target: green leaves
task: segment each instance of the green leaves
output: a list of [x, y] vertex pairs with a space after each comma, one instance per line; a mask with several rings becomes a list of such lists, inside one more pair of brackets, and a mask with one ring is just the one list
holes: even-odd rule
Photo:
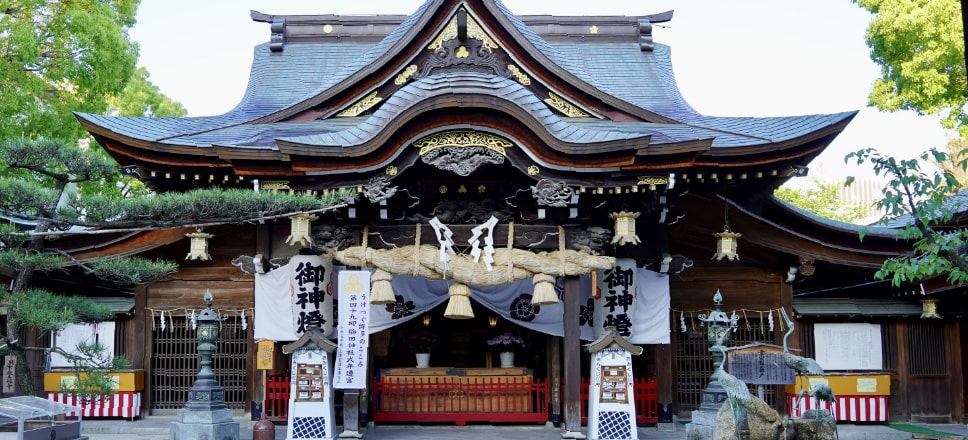
[[152, 282], [177, 272], [178, 266], [175, 262], [162, 260], [152, 260], [139, 257], [130, 257], [126, 258], [110, 258], [96, 260], [88, 264], [87, 273], [95, 276], [100, 279], [120, 285], [143, 284]]
[[111, 318], [111, 312], [109, 308], [82, 296], [69, 296], [57, 295], [45, 290], [37, 289], [27, 289], [7, 294], [4, 299], [10, 309], [17, 310], [15, 314], [8, 315], [8, 319], [12, 320], [11, 325], [20, 328], [29, 327], [37, 329], [43, 335], [71, 324], [82, 322], [100, 322]]
[[865, 207], [855, 203], [842, 202], [837, 198], [838, 187], [837, 183], [825, 183], [814, 179], [809, 187], [797, 189], [787, 186], [782, 186], [775, 191], [774, 196], [791, 203], [800, 208], [822, 217], [845, 222], [853, 222], [864, 218], [867, 214]]
[[86, 136], [83, 128], [73, 119], [72, 111], [103, 113], [107, 97], [119, 94], [133, 73], [138, 53], [137, 45], [129, 40], [127, 31], [134, 23], [137, 0], [80, 0], [76, 1], [6, 0], [0, 14], [0, 82], [5, 87], [0, 102], [0, 138], [31, 137], [38, 135], [74, 140]]
[[876, 81], [869, 96], [870, 104], [885, 111], [912, 110], [920, 114], [940, 115], [946, 128], [959, 130], [962, 137], [968, 137], [968, 117], [965, 98], [968, 94], [963, 36], [963, 24], [958, 0], [932, 0], [910, 1], [884, 0], [854, 0], [862, 7], [875, 14], [867, 30], [866, 43], [871, 49], [871, 59], [881, 67], [881, 78]]
[[952, 197], [961, 189], [961, 184], [950, 170], [923, 166], [933, 161], [937, 163], [952, 163], [948, 153], [932, 149], [924, 152], [916, 159], [902, 160], [882, 155], [874, 149], [864, 149], [846, 155], [845, 161], [855, 160], [858, 165], [871, 164], [876, 175], [885, 177], [889, 179], [883, 191], [883, 198], [876, 204], [889, 215], [882, 223], [903, 222], [903, 226], [897, 229], [898, 238], [912, 242], [912, 250], [910, 254], [888, 259], [876, 274], [879, 279], [891, 278], [895, 286], [939, 276], [946, 276], [949, 281], [958, 284], [968, 281], [968, 262], [963, 251], [968, 237], [968, 233], [959, 228], [953, 228], [949, 224], [955, 215], [968, 210], [962, 197]]

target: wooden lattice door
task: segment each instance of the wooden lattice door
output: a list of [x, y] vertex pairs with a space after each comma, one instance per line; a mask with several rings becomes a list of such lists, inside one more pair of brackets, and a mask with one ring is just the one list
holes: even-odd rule
[[[188, 392], [196, 379], [199, 369], [198, 343], [195, 332], [186, 318], [174, 316], [167, 319], [165, 330], [156, 321], [152, 331], [151, 384], [151, 410], [171, 410], [183, 408], [187, 400]], [[247, 408], [245, 392], [247, 332], [243, 330], [239, 322], [229, 319], [221, 323], [217, 350], [213, 358], [213, 370], [219, 384], [223, 387], [226, 405], [231, 409], [242, 410]]]

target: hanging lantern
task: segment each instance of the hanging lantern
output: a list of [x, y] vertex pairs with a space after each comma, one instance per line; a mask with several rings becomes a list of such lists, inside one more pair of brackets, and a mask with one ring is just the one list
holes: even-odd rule
[[640, 212], [630, 212], [623, 211], [616, 213], [612, 213], [608, 216], [615, 220], [615, 233], [611, 244], [625, 245], [626, 243], [639, 244], [641, 239], [636, 235], [635, 220], [640, 216]]
[[492, 328], [496, 327], [498, 319], [499, 318], [495, 315], [491, 315], [488, 319], [489, 326]]
[[376, 269], [371, 278], [371, 289], [370, 304], [394, 304], [396, 301], [394, 293], [390, 282], [392, 279], [392, 274], [381, 269]]
[[308, 214], [298, 214], [291, 217], [291, 232], [285, 242], [291, 246], [295, 246], [298, 242], [302, 247], [312, 246], [313, 242], [311, 235], [311, 222], [317, 219], [316, 216]]
[[730, 231], [729, 227], [725, 225], [723, 233], [714, 233], [713, 235], [718, 238], [717, 251], [714, 255], [713, 258], [717, 260], [721, 260], [724, 258], [731, 261], [739, 260], [739, 256], [737, 252], [737, 239], [743, 234]]
[[460, 283], [455, 283], [449, 287], [448, 294], [450, 298], [444, 314], [445, 318], [456, 319], [470, 319], [474, 317], [473, 311], [469, 300], [471, 292], [468, 286]]
[[922, 313], [920, 318], [935, 318], [940, 319], [941, 317], [937, 311], [937, 299], [925, 299], [921, 300], [922, 304]]
[[208, 233], [204, 233], [201, 229], [197, 229], [196, 232], [187, 234], [185, 235], [191, 239], [190, 244], [190, 251], [186, 257], [186, 260], [200, 260], [207, 261], [212, 259], [208, 251], [208, 239], [213, 237], [213, 235]]
[[536, 306], [540, 306], [557, 304], [559, 300], [554, 288], [555, 280], [554, 276], [540, 273], [533, 276], [533, 281], [534, 289], [531, 303]]
[[431, 320], [431, 316], [427, 314], [425, 314], [422, 318], [423, 325], [427, 328], [430, 324]]

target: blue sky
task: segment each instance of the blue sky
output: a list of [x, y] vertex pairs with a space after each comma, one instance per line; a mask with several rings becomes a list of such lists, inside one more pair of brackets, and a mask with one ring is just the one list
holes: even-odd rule
[[[515, 13], [525, 15], [641, 15], [676, 10], [672, 21], [652, 30], [656, 42], [672, 46], [672, 58], [679, 86], [689, 103], [703, 114], [723, 116], [773, 116], [813, 114], [860, 110], [860, 114], [811, 166], [810, 175], [824, 179], [865, 173], [842, 163], [845, 153], [870, 146], [899, 157], [911, 158], [928, 147], [943, 147], [946, 137], [936, 119], [908, 113], [882, 113], [867, 107], [867, 96], [879, 68], [870, 60], [863, 40], [870, 15], [848, 0], [645, 0], [550, 1], [502, 0]], [[142, 0], [132, 37], [141, 46], [140, 64], [148, 68], [152, 81], [167, 95], [185, 105], [191, 116], [221, 114], [234, 106], [244, 93], [254, 46], [269, 40], [269, 24], [251, 22], [250, 9], [272, 14], [411, 14], [423, 0], [306, 1], [302, 0]]]

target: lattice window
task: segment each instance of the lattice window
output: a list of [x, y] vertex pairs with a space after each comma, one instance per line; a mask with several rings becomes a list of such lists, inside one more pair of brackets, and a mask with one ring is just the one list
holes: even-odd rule
[[[164, 331], [156, 323], [152, 332], [153, 355], [151, 360], [152, 370], [151, 379], [152, 409], [182, 409], [187, 401], [188, 392], [194, 382], [200, 367], [197, 352], [198, 341], [195, 332], [186, 318], [174, 316], [167, 323]], [[217, 350], [213, 359], [213, 370], [219, 385], [223, 387], [226, 405], [232, 409], [246, 409], [245, 387], [247, 335], [238, 322], [230, 319], [221, 323]]]
[[[680, 414], [698, 409], [702, 400], [702, 391], [706, 386], [713, 371], [713, 360], [706, 334], [706, 327], [701, 327], [697, 325], [695, 329], [690, 328], [685, 334], [677, 328], [672, 329], [676, 332], [676, 372], [678, 409]], [[774, 331], [770, 331], [767, 322], [761, 323], [752, 317], [748, 320], [740, 319], [738, 330], [730, 335], [729, 347], [745, 345], [755, 342], [774, 343], [774, 333], [780, 329], [775, 327]], [[774, 386], [764, 386], [764, 400], [773, 407], [776, 399]], [[751, 393], [756, 394], [756, 387], [751, 385]]]
[[944, 327], [942, 323], [922, 321], [911, 321], [908, 325], [909, 370], [911, 374], [925, 374], [936, 375], [947, 374], [947, 364], [945, 360]]

